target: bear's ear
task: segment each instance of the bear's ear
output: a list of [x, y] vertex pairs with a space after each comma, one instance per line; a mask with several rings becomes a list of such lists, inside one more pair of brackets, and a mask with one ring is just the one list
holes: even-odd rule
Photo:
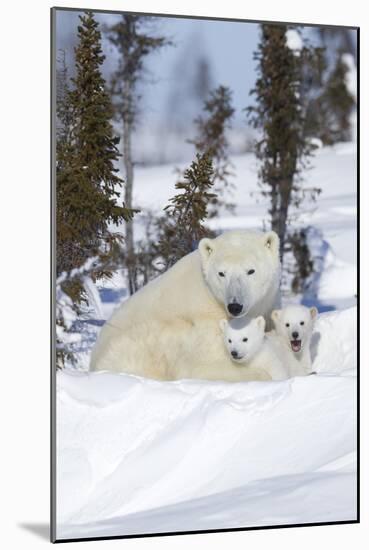
[[256, 318], [257, 326], [264, 331], [265, 329], [265, 324], [266, 324], [265, 320], [263, 316], [260, 316]]
[[281, 310], [273, 310], [271, 314], [271, 318], [274, 323], [276, 324], [280, 316], [280, 314]]
[[200, 240], [198, 248], [203, 262], [206, 262], [210, 256], [213, 252], [215, 247], [214, 248], [214, 243], [212, 239], [206, 238], [204, 238]]
[[276, 253], [279, 251], [279, 239], [278, 234], [273, 231], [272, 231], [265, 233], [263, 236], [263, 242], [265, 247]]
[[219, 325], [221, 329], [222, 332], [224, 332], [227, 324], [229, 322], [225, 319], [223, 319], [219, 321]]
[[311, 307], [310, 310], [310, 314], [312, 319], [315, 319], [317, 317], [318, 313], [318, 311], [316, 307]]

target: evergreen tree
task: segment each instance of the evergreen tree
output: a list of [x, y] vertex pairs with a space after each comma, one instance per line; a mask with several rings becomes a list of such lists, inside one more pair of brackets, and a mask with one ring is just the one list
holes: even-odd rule
[[288, 236], [288, 242], [287, 251], [291, 253], [293, 261], [293, 265], [291, 266], [289, 271], [292, 276], [291, 283], [291, 289], [294, 294], [304, 293], [307, 289], [308, 282], [314, 271], [314, 260], [309, 245], [308, 238], [309, 228], [302, 227], [291, 232]]
[[56, 113], [57, 117], [56, 124], [56, 134], [57, 146], [64, 144], [68, 141], [72, 123], [72, 115], [70, 105], [68, 100], [70, 91], [68, 69], [66, 63], [66, 59], [65, 50], [61, 49], [59, 52], [59, 56], [57, 59], [56, 82]]
[[325, 107], [326, 113], [326, 120], [327, 126], [330, 130], [334, 142], [343, 141], [349, 141], [351, 138], [351, 131], [350, 116], [355, 105], [355, 101], [348, 89], [346, 83], [348, 68], [344, 61], [340, 52], [338, 52], [335, 66], [327, 81], [321, 101]]
[[[305, 50], [296, 52], [288, 47], [286, 37], [287, 26], [263, 24], [261, 28], [261, 40], [255, 54], [258, 76], [255, 87], [251, 93], [256, 97], [256, 104], [247, 109], [251, 122], [260, 132], [261, 136], [256, 145], [256, 153], [261, 163], [259, 175], [264, 195], [269, 197], [270, 201], [269, 211], [272, 229], [279, 235], [281, 246], [281, 259], [283, 259], [289, 209], [291, 204], [299, 205], [303, 195], [298, 184], [298, 177], [301, 170], [307, 164], [313, 148], [304, 131], [305, 124], [302, 98], [303, 64]], [[317, 190], [311, 190], [312, 194]]]
[[[118, 188], [122, 186], [122, 179], [118, 177], [115, 163], [120, 155], [117, 148], [119, 138], [114, 136], [111, 122], [112, 114], [112, 106], [100, 68], [105, 58], [101, 49], [101, 35], [96, 22], [91, 12], [86, 12], [80, 19], [81, 23], [78, 27], [78, 45], [75, 49], [76, 75], [72, 81], [73, 89], [67, 93], [66, 106], [72, 120], [71, 129], [67, 140], [59, 142], [57, 149], [57, 180], [56, 187], [57, 209], [56, 217], [57, 227], [57, 272], [70, 271], [85, 264], [87, 259], [97, 255], [104, 263], [119, 245], [120, 235], [109, 232], [109, 223], [117, 225], [132, 218], [133, 210], [117, 204], [119, 193]], [[79, 279], [65, 283], [63, 288], [77, 304], [83, 297], [83, 287]], [[110, 271], [102, 268], [94, 271], [94, 278], [110, 275]]]
[[187, 37], [174, 60], [170, 76], [171, 84], [166, 103], [166, 119], [165, 123], [171, 134], [176, 134], [176, 139], [182, 140], [187, 136], [194, 113], [198, 113], [202, 108], [213, 86], [212, 66], [204, 44], [202, 33], [195, 31]]
[[205, 101], [204, 110], [207, 116], [199, 116], [195, 121], [197, 128], [197, 137], [189, 142], [195, 145], [197, 153], [206, 153], [211, 157], [214, 167], [214, 172], [213, 179], [215, 195], [208, 206], [209, 217], [213, 217], [217, 215], [222, 205], [232, 211], [233, 205], [227, 202], [227, 196], [231, 190], [231, 184], [228, 179], [231, 174], [230, 169], [230, 163], [228, 157], [228, 142], [226, 136], [226, 131], [230, 126], [230, 121], [234, 113], [234, 109], [231, 103], [231, 92], [228, 87], [220, 86], [210, 93], [209, 99]]
[[212, 80], [212, 76], [210, 64], [208, 58], [205, 54], [200, 54], [200, 55], [194, 67], [194, 73], [192, 79], [192, 91], [194, 98], [194, 100], [200, 102], [200, 104], [204, 103], [210, 92]]
[[350, 93], [347, 86], [347, 77], [349, 69], [344, 60], [342, 52], [338, 52], [335, 64], [332, 70], [321, 84], [320, 90], [308, 105], [308, 109], [306, 119], [306, 133], [311, 136], [320, 138], [324, 144], [329, 145], [342, 141], [347, 141], [351, 140], [351, 123], [350, 118], [355, 106], [355, 99]]
[[164, 209], [166, 214], [164, 219], [159, 220], [158, 225], [160, 235], [158, 252], [165, 264], [165, 269], [169, 268], [181, 258], [195, 249], [199, 240], [203, 237], [209, 235], [203, 223], [207, 217], [207, 206], [214, 196], [210, 191], [213, 185], [213, 178], [214, 174], [211, 157], [207, 154], [197, 154], [196, 159], [184, 173], [183, 181], [177, 182], [175, 188], [181, 192], [170, 199], [170, 204]]
[[353, 56], [356, 64], [357, 58], [356, 35], [356, 30], [345, 27], [336, 27], [318, 26], [316, 31], [323, 45], [327, 50], [340, 51], [348, 53]]
[[[116, 48], [119, 54], [118, 67], [112, 79], [112, 92], [114, 99], [114, 107], [116, 119], [123, 125], [123, 159], [125, 171], [125, 203], [128, 208], [132, 208], [132, 201], [134, 177], [134, 163], [132, 153], [132, 136], [137, 120], [139, 95], [138, 97], [137, 86], [142, 76], [145, 58], [151, 53], [170, 43], [165, 37], [155, 36], [146, 31], [145, 28], [151, 19], [146, 16], [141, 16], [122, 14], [118, 23], [106, 29], [108, 39]], [[126, 240], [130, 294], [134, 294], [137, 288], [134, 245], [133, 222], [127, 219], [125, 236]]]

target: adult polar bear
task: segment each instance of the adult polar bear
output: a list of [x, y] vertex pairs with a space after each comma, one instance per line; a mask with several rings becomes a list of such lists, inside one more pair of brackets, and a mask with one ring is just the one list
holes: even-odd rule
[[266, 372], [235, 365], [224, 348], [219, 321], [225, 317], [239, 317], [246, 315], [251, 318], [262, 315], [269, 321], [271, 311], [278, 306], [280, 270], [278, 235], [273, 232], [232, 231], [222, 234], [214, 239], [205, 238], [200, 241], [198, 249], [178, 261], [171, 269], [148, 284], [121, 305], [102, 329], [92, 353], [91, 370], [104, 370], [129, 373], [162, 380], [174, 380], [184, 378], [233, 381], [270, 379]]

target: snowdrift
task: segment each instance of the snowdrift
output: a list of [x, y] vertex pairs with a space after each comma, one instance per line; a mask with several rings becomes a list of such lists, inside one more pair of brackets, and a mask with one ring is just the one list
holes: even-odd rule
[[356, 455], [356, 307], [347, 310], [319, 315], [314, 337], [314, 365], [317, 375], [278, 382], [231, 383], [184, 380], [175, 382], [158, 382], [124, 374], [59, 372], [57, 378], [57, 508], [58, 538], [131, 534], [347, 520], [356, 519]]

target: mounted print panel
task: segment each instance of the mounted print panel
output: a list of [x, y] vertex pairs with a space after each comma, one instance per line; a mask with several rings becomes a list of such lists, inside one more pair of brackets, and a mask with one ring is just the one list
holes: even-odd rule
[[357, 112], [358, 28], [233, 20], [149, 14], [53, 8], [52, 13], [52, 149], [53, 236], [52, 465], [52, 541], [60, 541], [358, 522], [357, 440]]

